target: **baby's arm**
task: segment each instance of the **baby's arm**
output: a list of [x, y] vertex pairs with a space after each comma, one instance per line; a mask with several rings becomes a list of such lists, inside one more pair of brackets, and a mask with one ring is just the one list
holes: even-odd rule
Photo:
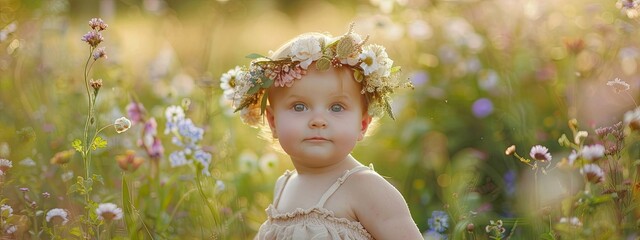
[[394, 187], [379, 175], [369, 171], [354, 174], [350, 180], [353, 185], [348, 189], [352, 190], [351, 199], [352, 206], [358, 219], [361, 223], [374, 238], [379, 240], [390, 239], [424, 239], [412, 218], [405, 200], [396, 188]]

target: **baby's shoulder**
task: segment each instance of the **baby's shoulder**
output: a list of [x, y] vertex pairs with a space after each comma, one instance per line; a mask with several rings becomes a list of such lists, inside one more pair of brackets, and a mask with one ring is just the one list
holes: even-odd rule
[[374, 193], [383, 194], [390, 191], [395, 192], [397, 191], [396, 188], [379, 174], [372, 170], [368, 170], [364, 171], [360, 171], [351, 175], [345, 183], [345, 187], [349, 188], [349, 191], [357, 193], [361, 192], [364, 193]]

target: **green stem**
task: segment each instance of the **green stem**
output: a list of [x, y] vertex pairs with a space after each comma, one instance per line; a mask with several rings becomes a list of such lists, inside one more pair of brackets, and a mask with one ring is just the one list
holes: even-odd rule
[[214, 220], [214, 225], [217, 229], [219, 223], [218, 218], [217, 211], [214, 210], [215, 207], [209, 202], [202, 188], [200, 179], [202, 174], [200, 170], [197, 170], [196, 175], [196, 184], [199, 192], [203, 200], [206, 204], [211, 213]]
[[35, 211], [33, 214], [34, 230], [35, 239], [39, 239], [39, 231], [37, 221], [37, 217]]

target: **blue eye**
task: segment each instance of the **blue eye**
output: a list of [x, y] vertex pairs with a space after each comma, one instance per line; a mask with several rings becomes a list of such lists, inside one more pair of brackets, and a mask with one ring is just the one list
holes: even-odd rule
[[342, 105], [338, 104], [335, 104], [331, 106], [330, 110], [333, 112], [340, 112], [344, 110], [344, 107]]
[[301, 112], [307, 109], [307, 108], [304, 104], [300, 103], [296, 103], [298, 104], [294, 104], [292, 108], [293, 108], [293, 110], [297, 112]]

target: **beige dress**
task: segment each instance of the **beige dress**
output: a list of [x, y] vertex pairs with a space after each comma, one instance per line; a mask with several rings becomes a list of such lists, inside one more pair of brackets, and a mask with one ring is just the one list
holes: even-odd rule
[[276, 191], [277, 194], [272, 205], [271, 203], [266, 210], [268, 217], [267, 221], [263, 223], [259, 230], [257, 239], [265, 240], [314, 239], [329, 239], [333, 240], [342, 239], [356, 240], [373, 238], [359, 222], [343, 218], [335, 217], [333, 212], [325, 208], [324, 205], [327, 200], [341, 185], [350, 175], [362, 170], [371, 169], [365, 166], [358, 166], [350, 170], [345, 171], [344, 175], [337, 180], [323, 195], [319, 201], [314, 207], [307, 209], [299, 208], [292, 212], [282, 213], [278, 212], [276, 208], [281, 194], [293, 172], [289, 171], [285, 172], [285, 180], [281, 188]]

